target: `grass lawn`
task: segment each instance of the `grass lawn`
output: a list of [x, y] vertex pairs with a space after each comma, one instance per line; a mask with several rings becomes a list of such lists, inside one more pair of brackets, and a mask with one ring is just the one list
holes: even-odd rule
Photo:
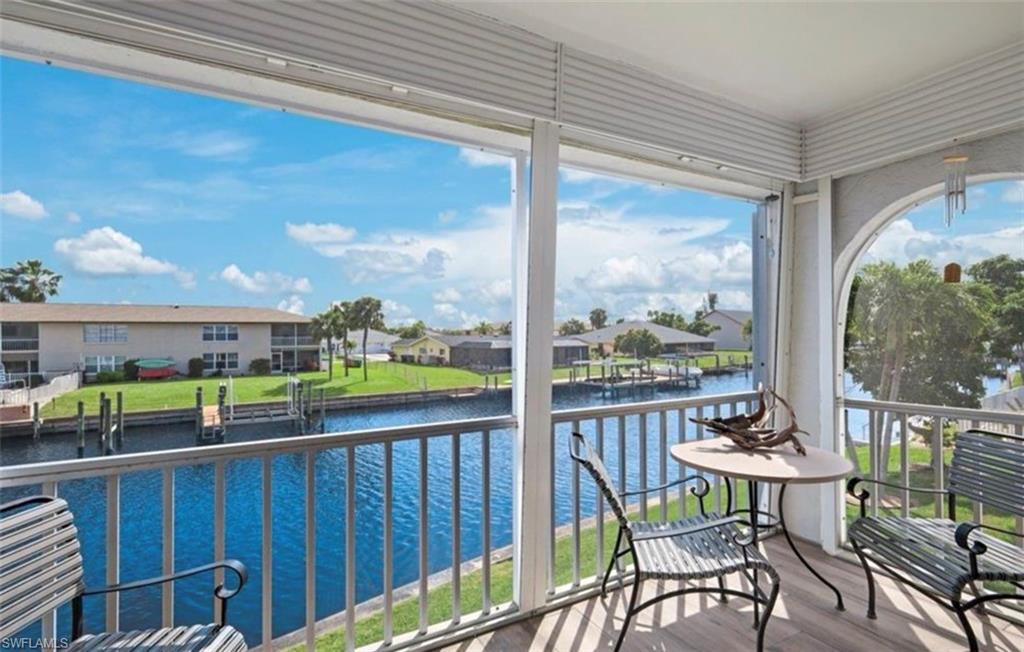
[[[474, 372], [455, 368], [422, 366], [385, 362], [369, 362], [368, 367], [368, 380], [363, 381], [363, 369], [351, 368], [347, 378], [340, 363], [335, 364], [334, 379], [329, 381], [327, 371], [298, 373], [299, 378], [313, 381], [315, 390], [324, 389], [327, 396], [341, 396], [413, 391], [424, 389], [445, 389], [483, 385], [483, 376]], [[59, 397], [41, 410], [44, 418], [75, 415], [77, 411], [77, 401], [84, 401], [87, 414], [97, 414], [98, 400], [101, 391], [113, 398], [117, 391], [123, 392], [125, 412], [194, 407], [196, 387], [203, 387], [204, 403], [214, 404], [219, 385], [225, 378], [209, 377], [200, 379], [175, 379], [86, 385], [82, 388]], [[234, 378], [235, 403], [248, 403], [286, 399], [286, 379], [284, 375], [269, 376], [241, 376]]]
[[[603, 569], [610, 559], [618, 524], [611, 520], [604, 523], [604, 554], [599, 563], [597, 556], [597, 527], [581, 529], [580, 550], [581, 577], [586, 578], [596, 574], [598, 568]], [[921, 445], [913, 445], [908, 450], [911, 468], [910, 477], [912, 486], [931, 487], [930, 449]], [[452, 617], [451, 586], [446, 583], [428, 592], [428, 616], [430, 624], [445, 622]], [[555, 541], [555, 586], [569, 584], [572, 580], [572, 564], [573, 548], [571, 536], [562, 536]], [[512, 600], [512, 565], [509, 560], [492, 565], [492, 604], [499, 605]], [[396, 602], [393, 611], [393, 629], [395, 636], [418, 629], [418, 598], [412, 598]], [[482, 606], [482, 574], [478, 571], [462, 576], [462, 614], [477, 612]], [[356, 621], [356, 647], [380, 641], [383, 636], [383, 613], [375, 613]], [[316, 646], [319, 651], [332, 652], [344, 650], [344, 627], [318, 636]], [[917, 494], [912, 496], [911, 514], [924, 517], [934, 517], [932, 496]], [[987, 512], [984, 521], [992, 526], [1013, 530], [1013, 517]], [[899, 449], [894, 447], [889, 458], [888, 473], [890, 480], [899, 482]], [[971, 519], [971, 508], [966, 500], [958, 501], [958, 521]], [[671, 500], [667, 505], [667, 519], [679, 519], [679, 500]], [[857, 455], [862, 469], [868, 469], [868, 450], [866, 446], [858, 446]], [[852, 523], [860, 514], [855, 504], [847, 504], [848, 523]], [[687, 514], [698, 514], [696, 499], [687, 495]], [[746, 505], [745, 485], [739, 484], [737, 504]], [[661, 519], [660, 505], [649, 507], [649, 519]], [[944, 461], [948, 467], [952, 451], [947, 449]], [[714, 504], [712, 491], [707, 503], [710, 510]], [[288, 652], [297, 652], [303, 646], [295, 646]], [[628, 565], [632, 561], [627, 557], [623, 561]], [[678, 495], [672, 490], [669, 497]]]

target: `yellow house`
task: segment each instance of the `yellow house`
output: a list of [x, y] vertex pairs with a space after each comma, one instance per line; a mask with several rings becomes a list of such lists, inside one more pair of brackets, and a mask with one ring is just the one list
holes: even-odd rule
[[450, 350], [449, 345], [429, 334], [419, 338], [398, 340], [392, 344], [391, 350], [396, 360], [402, 362], [409, 362], [421, 364], [435, 364], [446, 365], [450, 364]]

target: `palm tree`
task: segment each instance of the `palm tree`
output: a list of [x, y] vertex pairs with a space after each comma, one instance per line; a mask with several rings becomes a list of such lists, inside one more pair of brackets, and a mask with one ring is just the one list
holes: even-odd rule
[[309, 329], [312, 337], [318, 340], [326, 340], [327, 344], [329, 359], [329, 381], [333, 379], [333, 363], [334, 343], [335, 339], [341, 335], [341, 314], [337, 307], [332, 306], [325, 311], [314, 316], [311, 320]]
[[43, 266], [41, 260], [28, 260], [19, 262], [13, 267], [0, 269], [0, 301], [8, 302], [14, 300], [26, 303], [42, 303], [50, 296], [55, 296], [58, 292], [62, 276]]
[[597, 330], [605, 327], [608, 318], [606, 310], [602, 308], [594, 308], [589, 314], [589, 321], [592, 329]]
[[494, 331], [492, 324], [486, 321], [481, 321], [475, 326], [473, 330], [475, 334], [483, 336], [492, 335]]
[[361, 328], [363, 332], [362, 348], [363, 352], [362, 357], [364, 381], [368, 380], [367, 361], [367, 349], [368, 331], [372, 328], [378, 329], [384, 327], [384, 318], [381, 301], [373, 297], [361, 297], [352, 303], [350, 311], [350, 324], [352, 328]]
[[352, 302], [346, 301], [332, 303], [332, 309], [337, 315], [337, 330], [336, 334], [342, 345], [344, 376], [349, 377], [348, 353], [352, 345], [348, 337], [349, 332], [352, 328], [351, 316], [352, 312]]

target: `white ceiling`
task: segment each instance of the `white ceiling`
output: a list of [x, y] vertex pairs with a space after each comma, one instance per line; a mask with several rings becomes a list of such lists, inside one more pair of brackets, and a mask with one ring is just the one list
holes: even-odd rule
[[1024, 2], [904, 3], [789, 3], [587, 2], [542, 1], [520, 2], [457, 1], [453, 3], [588, 52], [629, 63], [800, 124], [842, 109], [995, 49], [1024, 39]]

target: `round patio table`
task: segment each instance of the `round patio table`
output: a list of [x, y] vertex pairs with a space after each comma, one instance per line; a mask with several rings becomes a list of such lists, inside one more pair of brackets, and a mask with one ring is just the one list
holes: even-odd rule
[[[801, 455], [789, 444], [769, 449], [745, 450], [723, 436], [678, 444], [671, 447], [670, 451], [673, 458], [688, 467], [725, 478], [728, 492], [728, 515], [750, 512], [751, 536], [756, 546], [759, 527], [774, 527], [775, 523], [762, 524], [762, 516], [776, 520], [789, 546], [800, 561], [817, 579], [833, 591], [837, 600], [836, 609], [845, 611], [842, 595], [836, 587], [811, 566], [796, 546], [787, 529], [784, 510], [784, 494], [788, 484], [818, 484], [842, 479], [853, 471], [853, 464], [843, 456], [817, 448], [806, 446], [806, 455]], [[780, 485], [778, 517], [760, 511], [758, 500], [758, 484], [762, 482]], [[730, 478], [748, 482], [749, 510], [733, 509]]]

